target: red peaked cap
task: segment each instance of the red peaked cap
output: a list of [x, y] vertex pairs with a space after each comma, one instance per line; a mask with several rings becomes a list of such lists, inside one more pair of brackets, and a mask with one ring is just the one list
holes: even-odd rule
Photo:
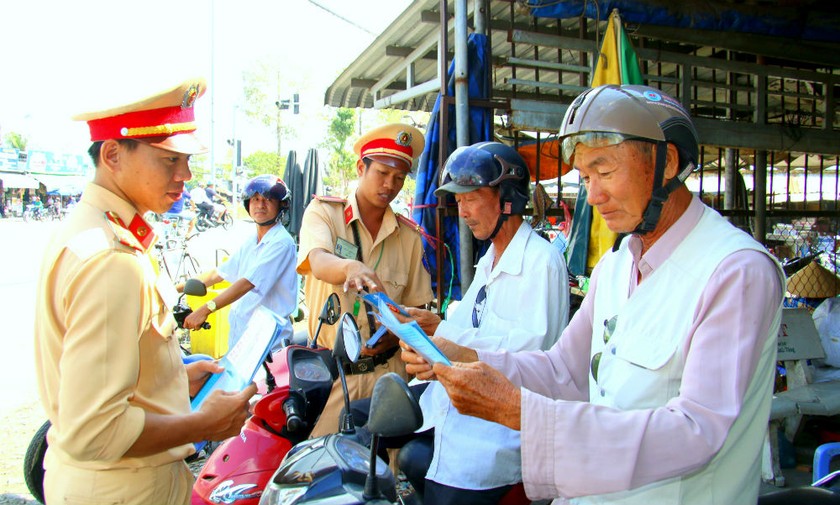
[[208, 150], [193, 133], [196, 129], [194, 106], [195, 100], [204, 93], [206, 85], [203, 79], [193, 79], [134, 103], [107, 110], [77, 115], [74, 119], [88, 122], [92, 142], [114, 139], [133, 139], [140, 140], [156, 147], [184, 154], [199, 154]]

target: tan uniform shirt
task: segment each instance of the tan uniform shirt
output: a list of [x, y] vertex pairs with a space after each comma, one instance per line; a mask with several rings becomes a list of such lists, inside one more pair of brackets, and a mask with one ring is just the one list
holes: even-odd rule
[[150, 257], [132, 233], [105, 217], [109, 210], [125, 223], [131, 223], [138, 213], [132, 205], [98, 185], [89, 183], [79, 204], [64, 227], [57, 232], [47, 250], [41, 269], [36, 310], [35, 353], [40, 398], [52, 424], [48, 435], [47, 476], [67, 465], [91, 470], [152, 467], [179, 461], [194, 451], [190, 444], [142, 458], [127, 458], [123, 455], [135, 442], [144, 428], [145, 411], [163, 414], [185, 414], [189, 412], [188, 381], [177, 340], [173, 335], [175, 322], [161, 295], [164, 291]]
[[[305, 293], [307, 306], [310, 311], [309, 324], [310, 335], [314, 335], [318, 322], [317, 317], [328, 296], [334, 292], [339, 295], [342, 312], [353, 312], [355, 293], [351, 291], [344, 293], [342, 285], [332, 285], [314, 278], [309, 263], [309, 253], [315, 249], [323, 249], [334, 255], [338, 238], [355, 245], [352, 223], [356, 222], [364, 263], [371, 268], [385, 285], [383, 290], [395, 301], [406, 306], [420, 306], [432, 301], [431, 278], [422, 263], [423, 249], [420, 235], [409, 227], [399, 223], [395, 215], [390, 209], [386, 211], [377, 237], [372, 237], [361, 221], [355, 194], [344, 201], [337, 199], [315, 199], [307, 206], [302, 219], [297, 271], [306, 278]], [[405, 368], [397, 353], [386, 365], [378, 366], [374, 372], [361, 375], [347, 375], [351, 400], [370, 397], [376, 378], [392, 370], [405, 377]], [[316, 427], [313, 436], [337, 432], [338, 416], [343, 403], [340, 385], [335, 383], [329, 402]], [[318, 340], [319, 345], [332, 348], [337, 326], [322, 325]], [[370, 336], [369, 325], [365, 312], [365, 305], [361, 304], [356, 319], [364, 341]]]

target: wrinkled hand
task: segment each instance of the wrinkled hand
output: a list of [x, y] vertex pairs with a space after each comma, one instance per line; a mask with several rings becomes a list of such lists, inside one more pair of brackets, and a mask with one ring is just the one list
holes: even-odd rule
[[521, 391], [500, 372], [483, 362], [464, 363], [456, 362], [450, 367], [439, 363], [434, 366], [433, 370], [439, 382], [445, 387], [453, 405], [462, 414], [476, 417], [501, 424], [515, 430], [520, 430]]
[[225, 368], [218, 364], [218, 360], [209, 360], [205, 359], [196, 361], [185, 365], [189, 382], [189, 394], [191, 398], [197, 395], [199, 391], [209, 377], [213, 374], [222, 372]]
[[363, 263], [358, 261], [350, 261], [345, 274], [345, 281], [343, 287], [345, 293], [352, 289], [359, 291], [366, 289], [369, 292], [378, 292], [383, 291], [384, 285], [373, 270]]
[[[425, 380], [435, 380], [436, 376], [430, 364], [407, 343], [400, 341], [400, 345], [402, 349], [401, 358], [406, 364], [406, 369], [407, 373], [415, 375], [418, 379]], [[470, 362], [477, 361], [477, 353], [471, 348], [459, 345], [442, 337], [432, 336], [431, 339], [445, 356], [454, 362]]]
[[200, 329], [202, 324], [205, 322], [209, 314], [209, 312], [202, 305], [202, 307], [194, 311], [188, 315], [185, 319], [183, 324], [184, 328], [193, 330], [196, 329]]
[[401, 323], [406, 323], [415, 320], [427, 335], [433, 335], [441, 321], [441, 318], [435, 313], [431, 311], [412, 307], [406, 307], [405, 310], [412, 318], [407, 318], [399, 314], [394, 314]]
[[252, 383], [241, 392], [234, 393], [217, 390], [210, 394], [201, 405], [200, 412], [206, 418], [206, 425], [203, 440], [218, 441], [229, 438], [238, 434], [249, 415], [249, 400], [257, 391], [256, 385]]

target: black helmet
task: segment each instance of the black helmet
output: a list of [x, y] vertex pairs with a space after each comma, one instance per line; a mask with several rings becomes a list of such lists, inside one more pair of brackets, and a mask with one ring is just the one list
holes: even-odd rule
[[274, 199], [280, 201], [280, 208], [277, 217], [272, 223], [279, 219], [286, 209], [288, 209], [291, 195], [285, 183], [277, 175], [263, 174], [250, 179], [246, 185], [241, 196], [244, 207], [249, 213], [249, 204], [250, 200], [255, 194], [259, 194], [268, 199]]
[[[652, 196], [644, 215], [643, 221], [634, 232], [640, 234], [652, 231], [658, 222], [662, 206], [670, 193], [680, 185], [696, 167], [699, 159], [699, 142], [697, 132], [689, 114], [679, 101], [655, 88], [639, 85], [603, 85], [583, 91], [567, 109], [559, 132], [563, 160], [568, 163], [578, 142], [593, 147], [600, 147], [617, 144], [627, 140], [645, 140], [657, 143], [657, 157], [655, 169]], [[677, 176], [663, 186], [666, 143], [674, 144], [680, 157]]]
[[500, 206], [503, 216], [514, 214], [522, 215], [530, 198], [530, 173], [524, 160], [515, 149], [499, 142], [483, 142], [456, 149], [448, 159], [441, 175], [440, 187], [434, 192], [439, 199], [443, 193], [464, 193], [473, 191], [480, 187], [498, 187], [500, 191]]

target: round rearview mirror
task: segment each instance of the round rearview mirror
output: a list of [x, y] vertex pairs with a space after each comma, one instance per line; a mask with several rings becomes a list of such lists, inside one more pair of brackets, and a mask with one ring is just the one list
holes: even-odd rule
[[187, 279], [184, 285], [183, 293], [188, 295], [195, 296], [203, 296], [207, 294], [207, 289], [203, 282], [195, 278]]
[[336, 293], [331, 293], [323, 306], [319, 318], [320, 321], [325, 322], [329, 325], [335, 324], [338, 320], [341, 310], [341, 306], [339, 298]]
[[355, 363], [359, 358], [361, 350], [361, 336], [356, 322], [351, 313], [346, 313], [342, 315], [337, 332], [336, 339], [333, 351], [335, 357]]

